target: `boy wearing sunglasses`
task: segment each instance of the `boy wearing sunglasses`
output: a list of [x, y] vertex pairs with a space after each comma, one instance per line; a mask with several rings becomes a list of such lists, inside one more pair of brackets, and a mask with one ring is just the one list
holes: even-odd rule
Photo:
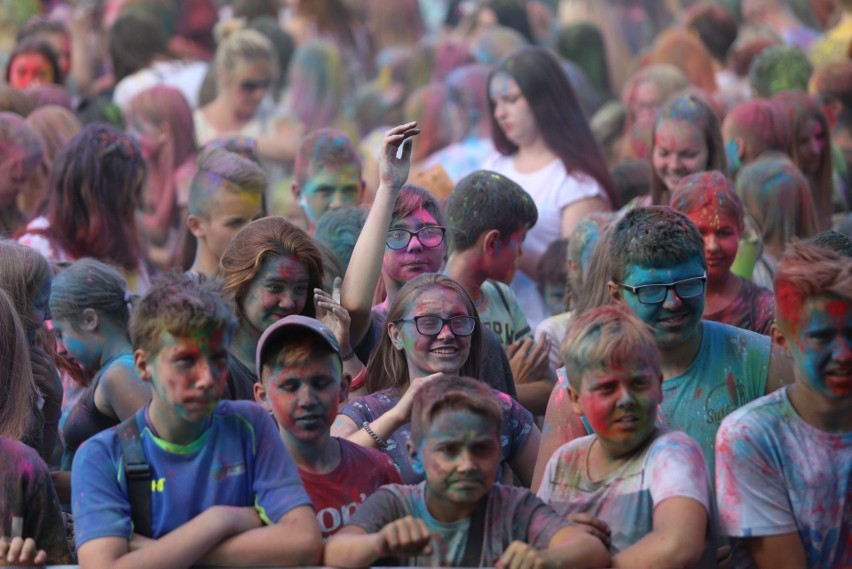
[[[534, 226], [538, 218], [538, 212], [534, 202], [527, 192], [509, 178], [495, 172], [481, 170], [472, 173], [460, 180], [448, 199], [446, 211], [449, 226], [450, 250], [446, 273], [465, 286], [474, 301], [482, 324], [495, 332], [510, 356], [515, 374], [519, 401], [534, 414], [543, 414], [556, 378], [549, 368], [547, 341], [533, 347], [531, 330], [515, 293], [508, 285], [512, 280], [522, 253], [522, 245], [527, 231]], [[536, 370], [529, 380], [515, 370], [520, 359], [524, 359]]]

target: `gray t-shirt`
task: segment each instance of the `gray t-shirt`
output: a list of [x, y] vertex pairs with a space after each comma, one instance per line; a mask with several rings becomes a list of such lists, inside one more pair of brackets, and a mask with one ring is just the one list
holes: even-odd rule
[[[432, 556], [420, 555], [401, 559], [404, 566], [459, 566], [463, 558], [468, 536], [470, 518], [451, 523], [442, 523], [432, 517], [426, 506], [424, 494], [426, 481], [415, 485], [387, 485], [379, 489], [364, 502], [350, 520], [350, 525], [358, 526], [370, 533], [376, 533], [389, 523], [409, 515], [423, 520], [432, 535]], [[527, 489], [496, 484], [489, 490], [485, 516], [485, 532], [479, 566], [492, 567], [499, 561], [503, 553], [513, 541], [519, 540], [528, 543], [537, 549], [547, 549], [552, 538], [560, 530], [568, 525], [566, 521]]]

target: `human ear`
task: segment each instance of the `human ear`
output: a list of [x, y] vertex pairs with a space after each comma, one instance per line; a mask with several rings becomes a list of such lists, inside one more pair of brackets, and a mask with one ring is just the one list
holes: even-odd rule
[[139, 373], [141, 379], [146, 382], [152, 382], [151, 372], [148, 360], [149, 355], [146, 350], [140, 348], [140, 349], [135, 350], [133, 354], [135, 367]]
[[735, 142], [737, 149], [737, 154], [738, 158], [742, 161], [745, 156], [745, 140], [741, 137], [735, 137]]
[[187, 226], [189, 230], [197, 239], [201, 239], [207, 236], [205, 232], [203, 222], [201, 218], [194, 214], [190, 214], [187, 218]]
[[270, 413], [272, 412], [271, 405], [269, 401], [265, 386], [262, 381], [259, 381], [253, 385], [255, 401], [261, 405], [266, 411]]
[[570, 402], [573, 410], [576, 416], [581, 416], [584, 414], [582, 405], [580, 402], [580, 393], [574, 389], [574, 388], [569, 382], [567, 386], [567, 391]]
[[777, 322], [773, 322], [771, 326], [770, 332], [770, 336], [773, 343], [783, 350], [789, 355], [789, 347], [788, 343], [786, 339], [778, 327]]
[[502, 243], [500, 237], [500, 231], [493, 229], [486, 232], [482, 238], [482, 245], [484, 253], [487, 255], [493, 256], [499, 254]]
[[411, 439], [406, 442], [406, 446], [408, 451], [410, 461], [413, 468], [417, 473], [422, 474], [425, 472], [423, 465], [421, 456], [414, 443]]
[[388, 326], [388, 334], [393, 345], [395, 349], [400, 350], [404, 349], [403, 348], [402, 328], [395, 323], [389, 322], [387, 326]]
[[617, 303], [621, 303], [623, 299], [621, 292], [620, 287], [610, 280], [607, 284], [608, 291], [611, 299]]
[[352, 376], [348, 373], [344, 372], [341, 374], [340, 389], [339, 388], [338, 402], [341, 404], [345, 403], [348, 399], [352, 378]]
[[96, 331], [99, 327], [99, 318], [98, 314], [93, 308], [87, 308], [83, 310], [81, 321], [83, 329], [88, 332], [92, 332]]

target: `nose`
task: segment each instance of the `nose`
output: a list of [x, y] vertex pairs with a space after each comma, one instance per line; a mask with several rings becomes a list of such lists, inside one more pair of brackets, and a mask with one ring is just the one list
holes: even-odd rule
[[297, 394], [297, 403], [300, 408], [309, 408], [313, 406], [317, 401], [315, 395], [313, 391], [310, 387], [306, 385], [302, 385], [299, 390]]
[[623, 409], [630, 408], [637, 402], [631, 390], [626, 386], [622, 386], [620, 390], [619, 397], [617, 404], [617, 407]]
[[450, 322], [443, 323], [443, 325], [437, 336], [438, 338], [447, 339], [451, 339], [455, 338], [455, 334], [451, 330]]
[[663, 308], [669, 310], [673, 310], [678, 308], [683, 305], [683, 301], [676, 292], [673, 287], [667, 290], [665, 299], [663, 303]]
[[344, 207], [344, 200], [342, 191], [337, 190], [333, 193], [331, 202], [329, 204], [329, 209], [334, 210]]
[[669, 169], [677, 172], [682, 170], [683, 166], [683, 162], [678, 153], [671, 153], [669, 156], [668, 165]]
[[709, 233], [704, 236], [705, 249], [709, 251], [715, 251], [718, 249], [718, 245], [716, 237], [714, 233]]
[[410, 252], [418, 252], [423, 250], [423, 246], [420, 240], [418, 235], [413, 234], [408, 244], [407, 251]]
[[476, 469], [476, 465], [472, 454], [469, 449], [465, 448], [460, 452], [457, 467], [457, 471], [462, 472], [468, 472], [472, 471]]
[[200, 360], [196, 368], [194, 387], [198, 390], [205, 390], [212, 389], [215, 383], [214, 376], [213, 367], [209, 359], [204, 359]]
[[286, 292], [281, 295], [278, 304], [279, 308], [292, 311], [295, 309], [296, 304], [292, 293]]
[[833, 359], [837, 362], [845, 364], [852, 363], [852, 340], [848, 339], [844, 334], [840, 334], [838, 339], [835, 343], [835, 347], [833, 351]]

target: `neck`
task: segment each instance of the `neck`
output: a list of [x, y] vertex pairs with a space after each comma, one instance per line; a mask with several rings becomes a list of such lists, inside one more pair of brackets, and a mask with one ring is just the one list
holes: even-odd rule
[[125, 332], [116, 330], [107, 329], [105, 335], [109, 339], [105, 339], [105, 344], [102, 350], [98, 368], [102, 368], [109, 361], [119, 356], [133, 352], [132, 345], [127, 337]]
[[540, 136], [518, 148], [514, 161], [515, 167], [521, 172], [531, 172], [539, 169], [554, 160], [556, 156], [549, 148]]
[[282, 439], [291, 455], [298, 469], [317, 474], [327, 474], [339, 466], [341, 459], [340, 443], [331, 436], [327, 429], [319, 439], [308, 442], [302, 441], [293, 436], [283, 428], [279, 428]]
[[251, 326], [241, 319], [230, 347], [230, 352], [242, 363], [250, 370], [255, 370], [257, 344], [261, 335]]
[[210, 277], [214, 277], [217, 273], [219, 261], [200, 240], [196, 240], [197, 244], [197, 250], [190, 272], [197, 275], [204, 275]]
[[473, 247], [465, 251], [451, 254], [447, 262], [446, 271], [450, 276], [464, 286], [467, 291], [475, 302], [479, 301], [482, 297], [481, 290], [481, 285], [487, 278], [482, 269], [482, 258], [474, 252], [477, 247]]
[[817, 429], [830, 433], [840, 434], [852, 432], [852, 401], [848, 398], [841, 400], [833, 400], [817, 393], [809, 387], [803, 386], [802, 382], [797, 378], [796, 383], [790, 386], [787, 392], [791, 403], [799, 416], [806, 422]]
[[178, 416], [171, 407], [162, 402], [155, 394], [150, 405], [148, 417], [159, 437], [164, 440], [179, 445], [187, 445], [198, 439], [203, 432], [207, 425], [208, 417], [196, 422], [187, 421]]
[[451, 502], [441, 495], [433, 491], [427, 480], [424, 492], [426, 506], [429, 512], [437, 521], [445, 523], [453, 523], [469, 517], [473, 514], [477, 503], [461, 504]]
[[593, 439], [592, 446], [589, 452], [587, 472], [588, 477], [592, 480], [601, 480], [616, 470], [642, 450], [658, 429], [654, 428], [642, 442], [638, 446], [628, 449], [624, 449], [616, 447], [610, 447], [598, 436]]
[[665, 380], [675, 377], [683, 373], [691, 365], [699, 350], [703, 336], [703, 322], [700, 322], [696, 330], [686, 342], [678, 346], [670, 348], [659, 347], [663, 375]]

